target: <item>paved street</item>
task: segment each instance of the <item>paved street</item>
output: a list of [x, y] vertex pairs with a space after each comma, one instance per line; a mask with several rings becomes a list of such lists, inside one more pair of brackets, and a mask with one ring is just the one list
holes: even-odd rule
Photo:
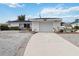
[[28, 44], [25, 51], [24, 56], [29, 56], [27, 55], [32, 56], [71, 56], [78, 55], [79, 57], [79, 48], [74, 45], [68, 41], [64, 39], [57, 34], [53, 33], [38, 33], [34, 35], [33, 35], [28, 43]]

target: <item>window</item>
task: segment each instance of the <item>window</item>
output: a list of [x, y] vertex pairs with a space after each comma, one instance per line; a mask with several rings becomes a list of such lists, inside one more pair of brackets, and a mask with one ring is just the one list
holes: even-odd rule
[[30, 24], [24, 24], [24, 27], [29, 28], [30, 28]]

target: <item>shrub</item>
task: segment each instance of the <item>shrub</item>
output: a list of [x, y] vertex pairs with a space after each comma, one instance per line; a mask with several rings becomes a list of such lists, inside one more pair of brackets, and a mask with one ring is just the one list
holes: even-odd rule
[[79, 28], [79, 26], [74, 26], [74, 29], [78, 30]]
[[61, 29], [58, 31], [61, 33], [63, 33], [63, 30]]
[[1, 30], [9, 30], [9, 29], [8, 25], [2, 24], [0, 27]]
[[9, 30], [19, 30], [19, 27], [9, 27]]
[[75, 32], [73, 30], [70, 32]]

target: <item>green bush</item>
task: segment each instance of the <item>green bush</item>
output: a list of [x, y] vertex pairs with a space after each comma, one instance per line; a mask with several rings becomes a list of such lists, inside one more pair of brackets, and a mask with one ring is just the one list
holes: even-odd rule
[[77, 30], [79, 29], [79, 26], [74, 26], [74, 29]]
[[9, 30], [19, 30], [19, 27], [9, 27]]
[[3, 24], [1, 25], [0, 26], [0, 30], [9, 30], [9, 29], [8, 25]]

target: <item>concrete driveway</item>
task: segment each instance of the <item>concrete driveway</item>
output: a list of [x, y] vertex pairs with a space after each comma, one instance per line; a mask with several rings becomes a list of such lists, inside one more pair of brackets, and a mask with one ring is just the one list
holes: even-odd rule
[[33, 35], [28, 43], [28, 44], [25, 51], [24, 56], [79, 56], [79, 48], [69, 42], [58, 35], [54, 33], [38, 33], [34, 35]]

